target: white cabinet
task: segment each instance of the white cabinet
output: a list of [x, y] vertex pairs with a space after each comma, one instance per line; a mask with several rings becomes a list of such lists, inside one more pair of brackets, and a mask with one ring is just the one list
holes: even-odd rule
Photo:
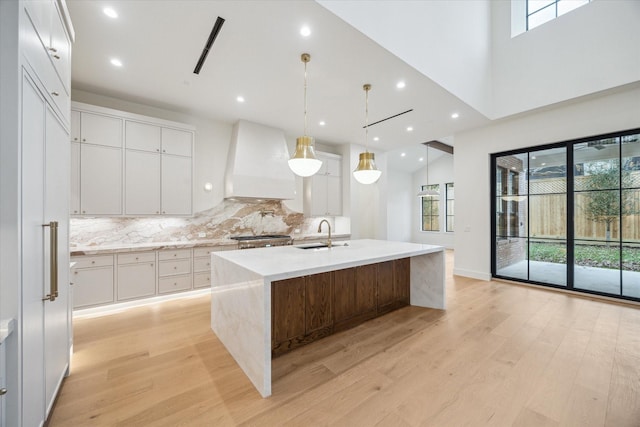
[[162, 214], [171, 215], [190, 215], [192, 212], [192, 161], [191, 157], [185, 157], [163, 154], [162, 157], [161, 187], [162, 191], [161, 199], [162, 203]]
[[97, 145], [81, 144], [80, 151], [80, 203], [82, 215], [122, 215], [122, 150], [118, 148]]
[[70, 143], [70, 180], [71, 184], [70, 191], [70, 214], [75, 215], [80, 214], [80, 143]]
[[131, 150], [127, 149], [125, 156], [125, 213], [128, 215], [148, 215], [161, 213], [161, 184], [160, 180], [161, 170], [161, 154], [155, 153]]
[[156, 291], [156, 257], [155, 252], [141, 252], [137, 253], [118, 254], [117, 287], [117, 300], [121, 301], [136, 298], [140, 298], [155, 295]]
[[192, 143], [193, 137], [191, 132], [168, 128], [163, 127], [161, 132], [162, 140], [162, 153], [188, 157], [192, 157]]
[[126, 120], [125, 129], [125, 147], [128, 149], [159, 153], [161, 148], [161, 127], [155, 125]]
[[179, 249], [175, 250], [166, 250], [158, 251], [159, 268], [158, 269], [158, 293], [160, 294], [186, 290], [191, 289], [192, 285], [191, 262], [191, 249]]
[[201, 248], [194, 248], [193, 253], [193, 285], [194, 289], [201, 288], [210, 287], [211, 277], [211, 253], [216, 249], [208, 247], [203, 247]]
[[121, 148], [122, 146], [122, 119], [105, 115], [82, 111], [77, 111], [73, 110], [71, 118], [72, 122], [72, 127], [71, 142], [80, 142], [84, 144], [91, 144]]
[[114, 280], [113, 255], [101, 255], [99, 256], [91, 256], [75, 257], [71, 260], [76, 263], [72, 270], [73, 296], [73, 309], [88, 307], [114, 302]]
[[342, 216], [342, 180], [341, 173], [342, 165], [341, 156], [328, 153], [317, 152], [317, 157], [324, 162], [319, 172], [311, 177], [305, 178], [304, 187], [304, 213], [308, 216]]

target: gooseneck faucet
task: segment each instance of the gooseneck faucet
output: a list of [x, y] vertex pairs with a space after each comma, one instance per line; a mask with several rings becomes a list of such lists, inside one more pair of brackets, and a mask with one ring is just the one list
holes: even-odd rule
[[328, 220], [324, 219], [319, 223], [318, 232], [319, 233], [323, 232], [322, 231], [322, 224], [325, 223], [327, 224], [328, 228], [328, 236], [327, 245], [330, 249], [332, 247], [331, 234], [331, 226]]

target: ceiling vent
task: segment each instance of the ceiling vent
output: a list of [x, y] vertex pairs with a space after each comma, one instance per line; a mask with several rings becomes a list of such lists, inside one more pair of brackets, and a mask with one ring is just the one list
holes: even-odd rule
[[195, 74], [199, 74], [202, 67], [214, 42], [218, 35], [225, 21], [226, 20], [218, 16], [210, 34], [199, 58], [195, 68], [193, 72]]

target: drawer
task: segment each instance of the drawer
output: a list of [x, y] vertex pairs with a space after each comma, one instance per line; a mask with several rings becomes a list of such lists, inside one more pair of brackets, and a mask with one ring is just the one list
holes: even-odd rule
[[209, 257], [203, 257], [199, 258], [194, 258], [194, 272], [197, 272], [210, 271], [211, 265], [211, 261]]
[[182, 276], [167, 277], [159, 279], [159, 293], [167, 293], [185, 290], [191, 289], [191, 275], [180, 275]]
[[179, 249], [175, 250], [167, 250], [159, 251], [159, 261], [166, 260], [176, 259], [191, 258], [191, 249]]
[[193, 287], [196, 288], [210, 287], [210, 273], [208, 272], [202, 272], [198, 273], [194, 273], [193, 278]]
[[78, 269], [96, 267], [109, 266], [113, 266], [113, 255], [104, 255], [102, 256], [97, 256], [73, 257], [71, 261], [76, 262], [74, 269]]
[[194, 248], [194, 257], [209, 257], [212, 252], [218, 251], [220, 250], [219, 248], [207, 247], [200, 247], [198, 248]]
[[138, 252], [140, 253], [135, 253], [117, 254], [117, 261], [118, 265], [126, 264], [141, 263], [155, 263], [155, 252]]
[[180, 259], [182, 260], [168, 261], [161, 261], [159, 264], [159, 276], [168, 276], [184, 274], [191, 274], [191, 263], [189, 259]]

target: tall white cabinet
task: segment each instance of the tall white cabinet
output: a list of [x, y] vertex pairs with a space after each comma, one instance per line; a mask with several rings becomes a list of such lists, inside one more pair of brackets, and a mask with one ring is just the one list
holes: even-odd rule
[[1, 206], [0, 317], [13, 317], [16, 322], [16, 331], [6, 343], [7, 377], [7, 392], [1, 399], [6, 402], [0, 423], [10, 426], [42, 426], [51, 410], [63, 378], [68, 372], [71, 340], [69, 286], [69, 256], [68, 233], [69, 203], [70, 57], [73, 32], [64, 0], [19, 1], [0, 1], [0, 36], [2, 40], [0, 68], [0, 186]]
[[329, 153], [317, 152], [317, 158], [323, 162], [320, 170], [314, 175], [305, 179], [304, 184], [304, 213], [308, 216], [342, 216], [342, 159], [340, 155]]
[[115, 110], [74, 102], [72, 108], [71, 158], [72, 168], [71, 193], [71, 215], [134, 216], [174, 215], [187, 216], [192, 215], [192, 197], [194, 128], [187, 125]]

